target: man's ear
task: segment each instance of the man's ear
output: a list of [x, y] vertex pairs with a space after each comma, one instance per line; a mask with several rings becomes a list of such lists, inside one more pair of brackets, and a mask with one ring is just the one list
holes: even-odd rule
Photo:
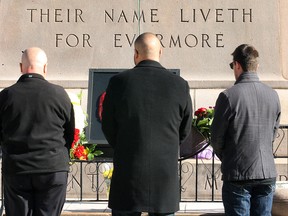
[[243, 69], [241, 65], [238, 61], [235, 61], [235, 66], [238, 71], [243, 71]]
[[47, 63], [46, 63], [43, 68], [43, 74], [46, 75], [47, 73]]
[[139, 53], [136, 49], [134, 49], [134, 53], [135, 57], [138, 57]]

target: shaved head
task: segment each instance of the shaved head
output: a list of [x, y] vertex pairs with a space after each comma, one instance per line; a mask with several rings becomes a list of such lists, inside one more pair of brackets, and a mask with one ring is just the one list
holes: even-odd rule
[[32, 47], [23, 51], [22, 57], [20, 65], [21, 71], [23, 74], [28, 73], [38, 73], [42, 75], [44, 75], [46, 74], [47, 66], [47, 57], [44, 51], [41, 49], [37, 47]]
[[158, 63], [162, 52], [162, 48], [159, 40], [156, 35], [152, 33], [147, 32], [138, 36], [138, 37], [135, 41], [134, 47], [135, 45], [135, 51], [134, 58], [135, 64], [138, 64], [140, 61], [145, 60], [151, 60], [158, 61]]

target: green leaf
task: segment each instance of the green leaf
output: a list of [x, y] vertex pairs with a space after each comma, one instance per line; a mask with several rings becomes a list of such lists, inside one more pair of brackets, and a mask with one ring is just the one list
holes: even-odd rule
[[89, 152], [87, 156], [88, 160], [93, 160], [94, 158], [94, 154], [90, 153]]
[[199, 127], [201, 127], [203, 125], [207, 125], [208, 123], [208, 119], [206, 118], [201, 120], [200, 120], [197, 125]]
[[99, 150], [98, 150], [93, 153], [95, 156], [99, 156], [103, 154], [103, 152]]

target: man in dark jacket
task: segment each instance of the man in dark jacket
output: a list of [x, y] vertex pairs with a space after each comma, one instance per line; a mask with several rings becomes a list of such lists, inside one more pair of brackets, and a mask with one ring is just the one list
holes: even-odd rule
[[47, 58], [45, 52], [39, 48], [33, 47], [24, 51], [20, 65], [22, 74], [17, 83], [5, 89], [0, 92], [0, 140], [3, 152], [3, 161], [2, 168], [4, 180], [4, 195], [5, 211], [7, 216], [55, 216], [60, 215], [65, 201], [67, 182], [67, 176], [69, 168], [69, 155], [68, 153], [74, 137], [74, 116], [73, 107], [67, 94], [63, 88], [59, 86], [51, 84], [43, 78], [47, 71]]
[[159, 60], [162, 51], [159, 39], [153, 33], [143, 33], [136, 39], [135, 44], [134, 62], [136, 66], [132, 69], [123, 72], [111, 78], [103, 105], [103, 112], [102, 129], [109, 143], [114, 149], [114, 170], [112, 178], [109, 205], [113, 215], [140, 215], [142, 211], [150, 214], [159, 214], [163, 215], [174, 214], [179, 208], [179, 192], [178, 165], [177, 161], [179, 144], [187, 137], [191, 129], [192, 115], [192, 106], [188, 83], [179, 76], [173, 74], [160, 65]]
[[237, 216], [238, 215], [254, 215], [264, 216], [271, 215], [273, 197], [273, 193], [275, 188], [276, 171], [272, 149], [272, 144], [275, 138], [280, 119], [280, 104], [278, 94], [272, 89], [259, 81], [256, 71], [258, 67], [258, 52], [252, 45], [243, 44], [236, 48], [233, 54], [233, 62], [229, 65], [234, 71], [236, 81], [234, 86], [226, 90], [220, 94], [217, 100], [215, 110], [215, 115], [212, 126], [211, 143], [217, 155], [222, 161], [221, 169], [223, 174], [222, 178], [223, 182], [222, 195], [225, 211], [225, 215]]

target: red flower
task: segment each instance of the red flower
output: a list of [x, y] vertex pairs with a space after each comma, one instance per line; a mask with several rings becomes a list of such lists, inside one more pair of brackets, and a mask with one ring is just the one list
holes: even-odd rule
[[83, 145], [79, 145], [75, 150], [74, 155], [81, 160], [87, 160], [87, 157], [88, 153], [86, 149]]
[[80, 140], [80, 130], [76, 128], [75, 127], [74, 135], [74, 139], [71, 147], [74, 148], [75, 144]]
[[195, 111], [194, 115], [198, 117], [202, 117], [203, 116], [207, 113], [207, 109], [203, 107], [200, 108], [196, 111]]
[[106, 92], [103, 92], [100, 96], [99, 100], [98, 109], [98, 116], [101, 123], [102, 120], [102, 116], [103, 108], [103, 104], [106, 94]]

